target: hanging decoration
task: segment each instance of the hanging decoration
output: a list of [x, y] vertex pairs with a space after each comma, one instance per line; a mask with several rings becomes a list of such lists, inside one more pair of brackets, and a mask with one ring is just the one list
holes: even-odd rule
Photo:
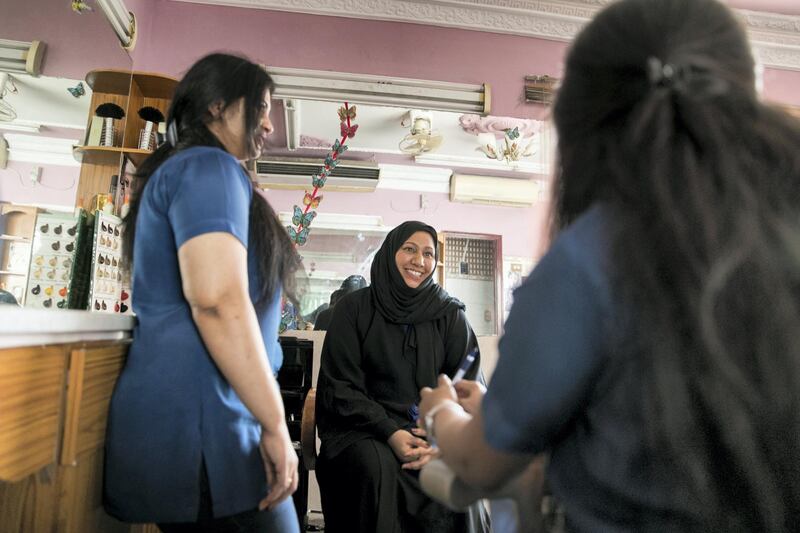
[[[504, 134], [503, 143], [499, 145], [496, 142], [496, 138], [491, 134], [487, 134], [479, 135], [479, 142], [482, 141], [482, 145], [478, 148], [489, 158], [510, 163], [518, 161], [523, 157], [527, 157], [534, 154], [535, 150], [534, 139], [521, 139], [518, 127], [503, 130]], [[488, 137], [488, 141], [480, 137]]]
[[93, 11], [92, 7], [84, 0], [71, 0], [71, 7], [72, 11], [81, 14]]
[[287, 228], [291, 240], [298, 246], [303, 246], [307, 241], [312, 223], [317, 214], [315, 210], [323, 197], [318, 193], [325, 185], [328, 178], [339, 162], [339, 157], [349, 148], [345, 143], [348, 138], [354, 138], [359, 125], [352, 124], [356, 117], [356, 106], [349, 106], [346, 101], [338, 110], [341, 138], [336, 140], [331, 147], [319, 171], [312, 178], [312, 185], [313, 189], [311, 192], [305, 191], [302, 203], [303, 207], [297, 205], [293, 206], [292, 226]]

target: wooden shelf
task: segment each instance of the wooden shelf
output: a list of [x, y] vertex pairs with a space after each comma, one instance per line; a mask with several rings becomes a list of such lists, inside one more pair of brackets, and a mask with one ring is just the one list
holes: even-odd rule
[[132, 161], [135, 167], [139, 167], [143, 161], [153, 153], [152, 151], [148, 150], [139, 149], [131, 148], [125, 148], [124, 151], [125, 155]]
[[169, 100], [172, 98], [176, 87], [178, 83], [177, 79], [162, 74], [147, 72], [133, 72], [133, 82], [140, 90], [142, 94], [149, 98], [153, 98]]
[[178, 80], [164, 74], [113, 69], [100, 69], [87, 73], [86, 81], [93, 91], [90, 107], [90, 115], [102, 104], [115, 103], [125, 110], [125, 117], [117, 121], [117, 142], [121, 142], [123, 146], [110, 147], [98, 146], [77, 146], [73, 152], [77, 161], [82, 163], [76, 200], [77, 206], [82, 206], [98, 193], [105, 193], [109, 190], [112, 176], [120, 174], [125, 158], [129, 159], [135, 166], [139, 166], [152, 152], [138, 149], [140, 132], [146, 125], [137, 112], [144, 107], [154, 107], [166, 115]]
[[124, 150], [122, 147], [92, 146], [78, 145], [73, 148], [73, 155], [76, 160], [84, 164], [101, 165], [119, 165], [120, 157]]
[[27, 273], [23, 272], [8, 271], [0, 270], [0, 275], [4, 275], [21, 276], [27, 276]]
[[94, 92], [122, 95], [126, 96], [129, 94], [132, 74], [131, 71], [116, 69], [103, 69], [89, 72], [86, 77], [86, 82]]
[[32, 241], [31, 239], [23, 237], [10, 235], [0, 235], [0, 240], [10, 241], [17, 242], [31, 243]]

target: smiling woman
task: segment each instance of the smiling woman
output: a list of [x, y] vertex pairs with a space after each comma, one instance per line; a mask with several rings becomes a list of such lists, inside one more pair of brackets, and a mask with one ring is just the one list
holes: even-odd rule
[[436, 256], [435, 243], [431, 234], [426, 231], [417, 231], [405, 241], [395, 255], [395, 261], [399, 272], [408, 287], [415, 289], [427, 278], [431, 275], [436, 265]]
[[[407, 531], [465, 532], [466, 515], [452, 512], [431, 500], [420, 491], [417, 471], [437, 453], [425, 439], [426, 435], [416, 428], [416, 408], [421, 387], [434, 383], [440, 372], [452, 376], [468, 354], [477, 347], [477, 339], [466, 318], [463, 303], [449, 296], [432, 278], [437, 259], [435, 229], [421, 222], [409, 221], [401, 224], [389, 233], [371, 265], [371, 286], [343, 296], [335, 307], [324, 343], [317, 392], [317, 418], [322, 446], [317, 469], [327, 530], [331, 533], [390, 531]], [[474, 363], [468, 377], [474, 378], [480, 365]]]

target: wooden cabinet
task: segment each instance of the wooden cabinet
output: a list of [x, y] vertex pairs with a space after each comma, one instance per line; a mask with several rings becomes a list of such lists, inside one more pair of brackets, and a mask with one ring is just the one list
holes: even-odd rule
[[76, 200], [77, 206], [90, 207], [88, 203], [95, 194], [108, 192], [111, 184], [111, 176], [120, 174], [126, 156], [137, 166], [151, 153], [147, 150], [140, 150], [138, 146], [140, 130], [144, 127], [144, 122], [137, 113], [143, 107], [148, 106], [158, 108], [166, 116], [177, 82], [175, 78], [155, 73], [108, 69], [92, 71], [86, 77], [86, 81], [93, 91], [89, 117], [87, 123], [87, 132], [91, 126], [92, 116], [99, 105], [109, 102], [119, 105], [125, 112], [125, 117], [116, 123], [117, 133], [114, 146], [76, 146], [76, 155], [82, 163]]
[[117, 521], [104, 512], [102, 502], [103, 447], [108, 407], [113, 388], [126, 357], [129, 341], [102, 341], [89, 343], [68, 344], [0, 350], [0, 480], [0, 533], [50, 533], [54, 531], [66, 533], [150, 533], [159, 531], [152, 525], [130, 525]]

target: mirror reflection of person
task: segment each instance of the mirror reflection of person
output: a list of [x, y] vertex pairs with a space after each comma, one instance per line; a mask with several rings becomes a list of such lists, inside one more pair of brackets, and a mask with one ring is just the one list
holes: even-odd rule
[[168, 118], [168, 140], [139, 167], [129, 214], [125, 219], [124, 250], [133, 267], [134, 308], [138, 322], [125, 366], [116, 385], [110, 404], [105, 455], [105, 509], [126, 522], [155, 522], [163, 532], [226, 531], [289, 533], [300, 530], [291, 496], [298, 484], [298, 459], [289, 437], [281, 395], [274, 377], [283, 362], [277, 335], [282, 291], [292, 298], [294, 274], [299, 263], [294, 247], [272, 208], [254, 187], [240, 162], [258, 157], [273, 127], [269, 117], [273, 82], [262, 67], [240, 57], [213, 53], [194, 64], [176, 87]]
[[10, 292], [0, 288], [0, 304], [9, 304], [19, 306], [19, 304], [15, 296]]
[[500, 357], [487, 392], [473, 417], [464, 412], [446, 375], [435, 389], [422, 391], [421, 418], [440, 446], [442, 458], [465, 483], [489, 492], [514, 480], [538, 453], [548, 452], [547, 483], [565, 510], [569, 532], [691, 532], [800, 532], [800, 343], [796, 342], [800, 325], [800, 124], [784, 112], [761, 103], [756, 90], [752, 51], [739, 17], [717, 0], [619, 0], [601, 11], [573, 42], [553, 110], [560, 164], [553, 189], [555, 239], [546, 255], [517, 291], [499, 346]]
[[[477, 346], [477, 339], [466, 319], [463, 304], [446, 293], [432, 278], [437, 262], [436, 231], [422, 222], [405, 222], [390, 232], [373, 260], [370, 286], [347, 295], [338, 301], [324, 342], [317, 391], [316, 417], [322, 445], [317, 466], [327, 533], [421, 532], [465, 532], [465, 515], [452, 512], [423, 494], [419, 486], [418, 471], [435, 453], [415, 423], [420, 386], [433, 386], [439, 373], [453, 375], [466, 355]], [[467, 376], [475, 378], [479, 367], [479, 355]]]
[[334, 308], [340, 299], [347, 294], [363, 288], [367, 285], [366, 281], [363, 276], [357, 275], [351, 275], [344, 280], [339, 288], [331, 294], [329, 307], [318, 314], [314, 323], [314, 330], [327, 330], [332, 318]]

